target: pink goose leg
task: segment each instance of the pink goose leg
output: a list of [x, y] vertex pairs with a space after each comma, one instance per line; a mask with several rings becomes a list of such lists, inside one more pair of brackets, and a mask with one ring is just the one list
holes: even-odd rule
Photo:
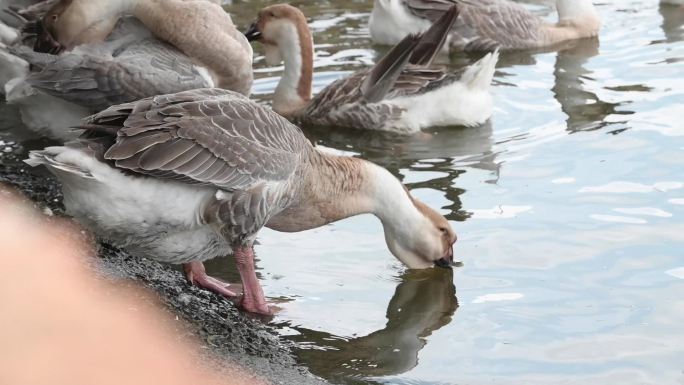
[[183, 264], [183, 269], [187, 279], [191, 284], [208, 290], [228, 298], [236, 297], [238, 294], [229, 289], [231, 285], [213, 277], [207, 275], [203, 263], [199, 261], [194, 261], [189, 263]]
[[266, 302], [262, 288], [256, 276], [254, 260], [254, 252], [252, 246], [241, 246], [239, 247], [234, 247], [234, 255], [237, 267], [242, 281], [244, 293], [240, 305], [243, 309], [249, 312], [270, 315], [274, 314], [274, 309], [271, 309]]

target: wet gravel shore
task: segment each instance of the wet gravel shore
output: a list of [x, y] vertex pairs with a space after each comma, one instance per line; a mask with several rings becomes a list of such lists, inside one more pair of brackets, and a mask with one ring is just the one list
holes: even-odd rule
[[[180, 272], [172, 267], [150, 260], [132, 257], [123, 251], [105, 244], [100, 244], [98, 250], [97, 267], [106, 278], [118, 280], [131, 280], [155, 291], [170, 312], [188, 323], [187, 329], [202, 345], [203, 349], [213, 361], [219, 363], [227, 361], [237, 363], [275, 384], [324, 384], [328, 383], [309, 373], [307, 369], [297, 364], [293, 354], [293, 345], [279, 337], [275, 329], [266, 325], [263, 321], [239, 312], [232, 303], [216, 295], [189, 285]], [[62, 197], [58, 182], [43, 170], [36, 172], [22, 162], [27, 151], [10, 135], [4, 133], [0, 138], [0, 183], [12, 185], [31, 199], [39, 209], [59, 215], [63, 214]]]

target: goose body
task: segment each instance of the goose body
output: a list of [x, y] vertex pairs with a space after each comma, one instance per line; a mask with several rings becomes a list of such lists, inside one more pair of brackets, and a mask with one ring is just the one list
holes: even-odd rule
[[43, 164], [62, 181], [66, 211], [103, 237], [139, 255], [170, 263], [193, 263], [234, 252], [244, 287], [243, 307], [250, 311], [269, 313], [254, 271], [252, 246], [259, 229], [265, 226], [281, 231], [291, 232], [313, 228], [360, 213], [373, 213], [382, 220], [388, 246], [394, 255], [410, 267], [421, 268], [448, 263], [453, 257], [452, 245], [456, 238], [450, 225], [442, 216], [415, 199], [388, 171], [363, 160], [326, 154], [315, 149], [298, 128], [279, 115], [234, 92], [217, 89], [202, 89], [158, 96], [112, 107], [87, 119], [84, 137], [67, 145], [31, 152], [27, 163], [34, 166]]
[[[6, 90], [9, 102], [19, 105], [24, 123], [31, 130], [64, 141], [74, 138], [77, 134], [62, 124], [67, 120], [75, 126], [79, 119], [115, 104], [132, 101], [149, 96], [199, 88], [219, 86], [249, 95], [251, 87], [251, 47], [242, 34], [236, 30], [229, 16], [212, 1], [191, 2], [176, 0], [161, 3], [153, 0], [130, 2], [74, 1], [59, 1], [43, 17], [46, 38], [39, 38], [39, 42], [57, 43], [69, 50], [59, 56], [33, 52], [25, 47], [14, 49], [13, 54], [30, 63], [35, 71], [26, 77], [24, 83], [16, 82]], [[172, 30], [172, 26], [183, 12], [187, 15], [181, 26]], [[49, 119], [54, 114], [65, 114], [69, 119]], [[122, 13], [131, 11], [136, 17], [121, 18]], [[44, 46], [42, 50], [54, 50], [52, 45]], [[184, 33], [192, 38], [179, 37]], [[203, 39], [202, 43], [191, 39]], [[29, 92], [30, 86], [37, 90]]]
[[374, 42], [381, 44], [395, 44], [408, 34], [422, 32], [428, 28], [431, 21], [436, 19], [456, 3], [461, 15], [450, 32], [450, 47], [455, 50], [476, 51], [499, 49], [507, 50], [540, 48], [550, 46], [568, 40], [598, 36], [600, 20], [591, 0], [555, 0], [560, 20], [556, 23], [548, 23], [521, 5], [509, 0], [375, 0], [369, 23], [370, 34]]
[[277, 112], [303, 124], [335, 126], [387, 131], [406, 134], [415, 133], [425, 127], [456, 125], [475, 126], [483, 123], [492, 115], [492, 101], [490, 87], [499, 53], [489, 54], [459, 75], [431, 65], [433, 59], [441, 49], [458, 15], [455, 7], [444, 13], [423, 34], [404, 38], [372, 68], [361, 70], [345, 78], [333, 82], [314, 97], [311, 96], [313, 46], [310, 33], [303, 14], [296, 8], [283, 4], [268, 7], [261, 11], [247, 36], [263, 42], [268, 56], [285, 59], [285, 72], [275, 91], [273, 107]]
[[47, 13], [44, 19], [45, 28], [58, 43], [68, 50], [82, 44], [102, 41], [111, 31], [122, 16], [131, 15], [140, 21], [155, 36], [171, 45], [207, 70], [216, 86], [249, 95], [253, 78], [252, 71], [252, 49], [245, 37], [236, 28], [230, 16], [214, 1], [162, 0], [63, 0]]
[[7, 102], [18, 105], [24, 124], [33, 131], [63, 141], [75, 138], [79, 133], [67, 128], [79, 125], [82, 118], [115, 104], [123, 103], [153, 95], [197, 88], [214, 87], [213, 79], [206, 70], [176, 49], [152, 36], [147, 29], [134, 19], [128, 18], [121, 20], [106, 41], [81, 45], [70, 51], [55, 55], [35, 52], [27, 47], [14, 47], [10, 55], [31, 64], [34, 71], [6, 84]]

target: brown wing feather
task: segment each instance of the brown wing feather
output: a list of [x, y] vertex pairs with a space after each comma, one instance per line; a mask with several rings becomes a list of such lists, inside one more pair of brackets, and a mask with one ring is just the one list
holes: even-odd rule
[[202, 89], [154, 97], [112, 107], [87, 119], [88, 126], [119, 124], [116, 140], [107, 150], [104, 157], [113, 162], [116, 167], [161, 178], [178, 179], [191, 183], [210, 184], [228, 190], [245, 189], [260, 182], [283, 181], [290, 177], [297, 167], [304, 153], [312, 148], [299, 129], [280, 116], [262, 107], [239, 94], [229, 91], [213, 89]]

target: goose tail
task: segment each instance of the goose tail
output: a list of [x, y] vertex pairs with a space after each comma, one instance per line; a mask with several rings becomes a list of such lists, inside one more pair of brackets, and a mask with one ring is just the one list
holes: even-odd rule
[[481, 59], [466, 69], [462, 77], [462, 82], [472, 89], [480, 89], [484, 90], [490, 87], [494, 74], [496, 65], [499, 57], [499, 52], [498, 49], [493, 52], [488, 53]]
[[89, 171], [84, 169], [73, 163], [62, 160], [59, 159], [61, 154], [68, 150], [68, 148], [61, 146], [47, 147], [43, 150], [34, 150], [29, 152], [28, 158], [23, 161], [31, 167], [37, 167], [44, 164], [48, 169], [54, 173], [65, 173], [75, 175], [82, 178], [93, 178], [93, 175]]

